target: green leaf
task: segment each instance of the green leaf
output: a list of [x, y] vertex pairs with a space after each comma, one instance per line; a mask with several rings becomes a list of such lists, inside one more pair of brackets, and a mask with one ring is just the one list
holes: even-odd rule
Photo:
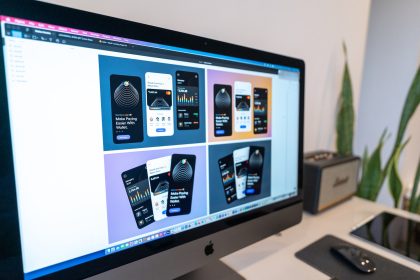
[[365, 167], [365, 171], [362, 177], [358, 187], [357, 195], [360, 197], [371, 200], [371, 201], [375, 201], [379, 193], [380, 189], [382, 185], [382, 179], [384, 175], [381, 168], [381, 153], [387, 132], [386, 128], [381, 137], [377, 146], [370, 157], [368, 161], [364, 163]]
[[419, 161], [417, 165], [417, 169], [416, 173], [412, 190], [410, 199], [409, 210], [410, 212], [417, 213], [420, 209], [418, 208], [420, 203], [420, 195], [419, 195], [416, 200], [416, 196], [418, 188], [420, 181], [420, 158]]
[[[416, 74], [412, 83], [405, 101], [403, 109], [401, 114], [397, 137], [394, 146], [392, 150], [391, 155], [386, 162], [384, 172], [388, 172], [388, 168], [389, 168], [392, 162], [393, 157], [401, 143], [404, 136], [405, 131], [410, 120], [412, 116], [415, 112], [417, 108], [420, 103], [420, 66], [417, 70]], [[386, 177], [386, 173], [382, 178], [381, 186]]]
[[406, 98], [402, 113], [400, 120], [397, 137], [394, 147], [394, 149], [400, 145], [402, 141], [406, 128], [411, 117], [414, 113], [420, 103], [420, 66], [417, 71], [413, 81], [410, 87], [409, 92]]
[[369, 156], [367, 147], [366, 146], [362, 157], [362, 174], [366, 172], [366, 170], [369, 160]]
[[401, 145], [397, 148], [392, 158], [391, 164], [388, 171], [388, 181], [389, 189], [394, 201], [394, 207], [397, 208], [398, 206], [403, 187], [400, 175], [399, 174], [398, 168], [399, 158], [402, 151], [406, 145], [409, 141], [410, 140], [407, 140]]
[[394, 201], [394, 207], [397, 209], [400, 198], [403, 186], [398, 172], [398, 165], [397, 160], [394, 159], [392, 163], [391, 162], [390, 171], [388, 177], [388, 182], [390, 191]]
[[[336, 131], [337, 135], [336, 142], [337, 150], [338, 154], [343, 155], [351, 155], [353, 151], [354, 118], [353, 97], [353, 93], [351, 79], [348, 65], [346, 57], [342, 82], [342, 87], [339, 99], [338, 106], [338, 111], [336, 123]], [[343, 42], [343, 47], [346, 56], [346, 48]]]
[[[369, 161], [369, 158], [368, 151], [367, 147], [365, 147], [364, 152], [362, 158], [361, 173], [361, 177], [362, 179], [365, 175], [366, 177], [366, 172]], [[365, 197], [363, 193], [364, 190], [361, 188], [360, 187], [360, 181], [359, 183], [356, 195], [360, 197]]]

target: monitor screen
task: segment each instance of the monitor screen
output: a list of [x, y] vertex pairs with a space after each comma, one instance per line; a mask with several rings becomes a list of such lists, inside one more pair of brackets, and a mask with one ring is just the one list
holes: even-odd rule
[[175, 235], [298, 196], [300, 73], [299, 68], [113, 36], [105, 34], [3, 15], [1, 21], [8, 104], [23, 266], [25, 279], [32, 279]]

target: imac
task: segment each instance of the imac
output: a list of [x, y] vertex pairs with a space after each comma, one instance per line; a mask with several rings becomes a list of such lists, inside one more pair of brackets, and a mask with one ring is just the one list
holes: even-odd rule
[[164, 29], [105, 16], [39, 2], [0, 1], [0, 20], [2, 47], [0, 59], [0, 278], [15, 279], [166, 279], [180, 276], [211, 263], [228, 254], [300, 222], [302, 214], [302, 167], [304, 82], [305, 68], [302, 60]]

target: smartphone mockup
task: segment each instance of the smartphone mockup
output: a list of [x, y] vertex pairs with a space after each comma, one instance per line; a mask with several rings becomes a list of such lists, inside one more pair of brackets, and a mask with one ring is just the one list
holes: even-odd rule
[[235, 112], [234, 120], [235, 124], [235, 132], [247, 132], [251, 131], [251, 123], [252, 125], [251, 118], [251, 83], [247, 82], [235, 81], [234, 86], [235, 108], [234, 112]]
[[137, 227], [140, 229], [154, 222], [154, 218], [149, 184], [147, 171], [145, 163], [143, 165], [124, 172], [121, 174], [122, 178], [128, 198], [136, 223]]
[[171, 180], [169, 188], [168, 195], [167, 216], [185, 215], [191, 213], [191, 208], [193, 192], [195, 169], [196, 155], [174, 154], [172, 156], [170, 173], [171, 175]]
[[231, 154], [227, 156], [220, 159], [219, 159], [218, 163], [221, 175], [222, 183], [227, 204], [231, 203], [237, 199], [235, 180], [235, 174], [233, 156], [232, 154]]
[[142, 100], [141, 80], [139, 77], [118, 75], [110, 75], [111, 103], [112, 124], [113, 142], [116, 144], [142, 142], [144, 137], [143, 132]]
[[165, 157], [159, 158], [147, 161], [147, 167], [150, 189], [151, 195], [151, 199], [155, 221], [161, 220], [167, 217], [167, 208], [168, 192], [170, 184], [170, 178], [171, 156], [167, 156]]
[[246, 195], [257, 195], [261, 193], [261, 187], [263, 170], [264, 158], [264, 147], [251, 146], [249, 151], [248, 172], [246, 185], [246, 189], [245, 191]]
[[189, 130], [198, 129], [200, 124], [199, 121], [199, 80], [198, 73], [182, 71], [176, 71], [176, 86], [177, 124], [177, 129], [182, 130]]
[[173, 105], [173, 91], [172, 76], [169, 74], [147, 72], [145, 75], [147, 110], [146, 108], [147, 115], [147, 133], [149, 137], [170, 136], [174, 134]]
[[230, 85], [214, 84], [214, 136], [217, 137], [228, 136], [232, 135], [232, 88]]
[[246, 195], [246, 187], [248, 171], [248, 164], [250, 147], [245, 147], [240, 149], [234, 150], [233, 155], [234, 164], [235, 168], [235, 183], [236, 187], [237, 199], [241, 199], [245, 197]]
[[262, 134], [267, 133], [268, 121], [268, 105], [267, 101], [268, 97], [268, 90], [264, 88], [254, 88], [253, 100], [254, 122], [254, 134]]

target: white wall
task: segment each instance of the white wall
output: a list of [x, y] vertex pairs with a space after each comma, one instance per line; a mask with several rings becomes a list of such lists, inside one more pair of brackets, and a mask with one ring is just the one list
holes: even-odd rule
[[[388, 158], [396, 137], [400, 117], [407, 93], [420, 62], [420, 1], [416, 0], [373, 0], [372, 3], [365, 59], [364, 72], [359, 110], [359, 121], [357, 125], [357, 133], [355, 145], [357, 152], [362, 153], [366, 145], [371, 152], [376, 145], [381, 133], [386, 126], [393, 136], [387, 142], [384, 148], [383, 157], [384, 161]], [[406, 187], [413, 184], [416, 166], [420, 155], [420, 111], [418, 108], [406, 132], [406, 137], [411, 135], [411, 140], [401, 157], [400, 166], [402, 181]], [[385, 184], [379, 196], [378, 201], [385, 204], [392, 205], [392, 199], [389, 193], [387, 184]]]
[[370, 3], [366, 0], [320, 0], [316, 1], [298, 0], [222, 0], [203, 1], [191, 0], [170, 1], [156, 0], [152, 1], [130, 0], [97, 1], [75, 0], [71, 1], [59, 0], [44, 1], [117, 17], [220, 40], [304, 59], [307, 67], [306, 82], [305, 150], [324, 149], [331, 149], [335, 147], [335, 110], [340, 87], [344, 61], [341, 44], [343, 40], [347, 42], [351, 73], [355, 92], [355, 102], [357, 107], [361, 80]]

